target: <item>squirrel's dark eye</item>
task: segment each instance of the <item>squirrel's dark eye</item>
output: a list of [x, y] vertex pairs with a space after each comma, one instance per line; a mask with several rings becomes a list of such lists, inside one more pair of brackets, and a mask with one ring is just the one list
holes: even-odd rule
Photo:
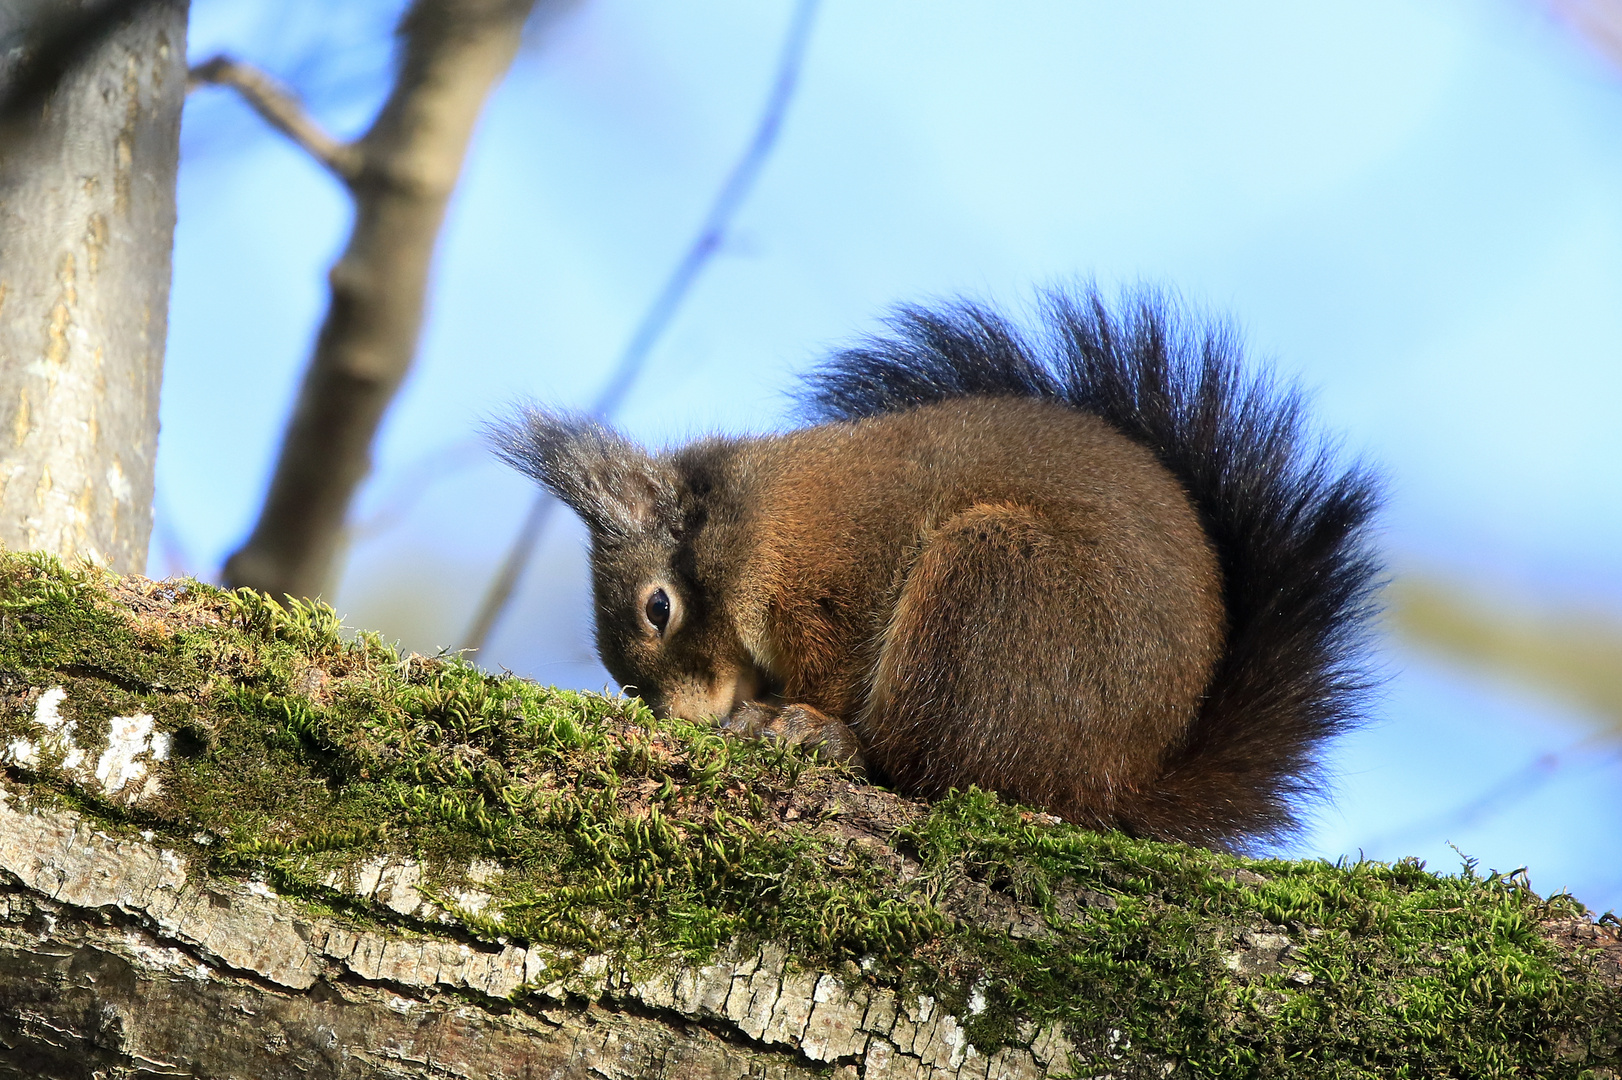
[[671, 608], [669, 596], [663, 588], [657, 588], [649, 594], [645, 604], [645, 617], [660, 635], [663, 635], [669, 620]]

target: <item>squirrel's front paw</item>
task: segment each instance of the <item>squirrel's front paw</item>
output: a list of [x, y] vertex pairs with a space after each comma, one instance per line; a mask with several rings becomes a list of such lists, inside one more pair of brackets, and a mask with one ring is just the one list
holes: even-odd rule
[[819, 757], [832, 762], [862, 768], [864, 763], [860, 748], [850, 727], [843, 722], [806, 705], [794, 704], [777, 707], [750, 702], [739, 706], [719, 723], [721, 731], [744, 737], [779, 741], [812, 749]]

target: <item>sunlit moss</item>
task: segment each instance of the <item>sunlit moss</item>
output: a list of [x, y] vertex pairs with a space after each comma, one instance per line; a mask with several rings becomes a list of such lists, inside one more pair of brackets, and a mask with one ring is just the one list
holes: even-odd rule
[[[1477, 873], [1439, 876], [1416, 864], [1255, 861], [1059, 825], [974, 790], [925, 808], [891, 802], [889, 847], [852, 841], [824, 820], [845, 812], [853, 777], [784, 749], [726, 740], [707, 727], [655, 718], [638, 701], [563, 691], [485, 673], [458, 659], [403, 656], [371, 634], [345, 638], [329, 609], [186, 582], [144, 589], [34, 556], [0, 556], [0, 742], [28, 735], [38, 687], [65, 685], [64, 713], [90, 738], [113, 716], [144, 710], [175, 736], [175, 755], [155, 767], [162, 789], [131, 805], [97, 795], [45, 759], [28, 777], [38, 792], [96, 815], [109, 829], [150, 830], [189, 855], [198, 873], [263, 876], [286, 894], [353, 918], [396, 919], [331, 884], [369, 858], [410, 856], [428, 867], [423, 892], [453, 911], [477, 859], [500, 869], [478, 882], [489, 904], [462, 917], [463, 930], [552, 952], [558, 971], [588, 953], [607, 953], [630, 968], [706, 957], [735, 942], [778, 941], [800, 961], [908, 993], [929, 993], [960, 1017], [983, 1049], [1021, 1037], [1022, 1023], [1062, 1020], [1081, 1050], [1180, 1064], [1188, 1076], [1574, 1076], [1619, 1057], [1622, 994], [1541, 934], [1545, 921], [1580, 911], [1570, 897], [1536, 898], [1519, 879]], [[1234, 971], [1235, 937], [1248, 931], [1289, 935], [1289, 963], [1263, 972]], [[962, 917], [965, 904], [1024, 912], [1041, 925], [1021, 936]]]

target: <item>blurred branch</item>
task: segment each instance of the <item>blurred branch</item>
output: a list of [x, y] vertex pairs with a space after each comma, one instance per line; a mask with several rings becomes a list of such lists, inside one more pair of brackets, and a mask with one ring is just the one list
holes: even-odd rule
[[157, 548], [163, 577], [170, 578], [193, 575], [195, 563], [190, 555], [187, 545], [176, 527], [174, 517], [160, 491], [154, 495], [153, 515], [154, 521], [152, 539]]
[[262, 70], [221, 54], [190, 69], [188, 80], [189, 86], [215, 85], [233, 88], [268, 123], [308, 153], [347, 185], [352, 185], [359, 179], [363, 152], [357, 144], [345, 143], [332, 137], [311, 117], [293, 92]]
[[471, 466], [493, 463], [488, 449], [482, 440], [470, 437], [447, 444], [442, 444], [421, 455], [405, 466], [391, 472], [391, 480], [385, 492], [373, 500], [375, 508], [349, 525], [347, 531], [352, 542], [362, 541], [393, 529], [404, 520], [434, 484]]
[[9, 137], [13, 125], [37, 112], [68, 71], [151, 0], [102, 0], [71, 6], [59, 0], [38, 0], [33, 4], [6, 3], [7, 25], [0, 32], [0, 57], [18, 56], [17, 65], [8, 72], [0, 92], [0, 127]]
[[1460, 830], [1467, 829], [1533, 795], [1579, 761], [1586, 764], [1586, 771], [1606, 766], [1622, 759], [1622, 750], [1599, 755], [1593, 752], [1614, 741], [1601, 734], [1596, 733], [1558, 750], [1544, 753], [1455, 808], [1408, 825], [1370, 841], [1367, 848], [1374, 851], [1398, 849], [1414, 841], [1438, 837], [1445, 839]]
[[1622, 621], [1590, 612], [1539, 610], [1489, 603], [1465, 591], [1434, 580], [1404, 576], [1388, 589], [1389, 619], [1400, 636], [1417, 647], [1562, 698], [1601, 719], [1612, 738], [1622, 735]]
[[1622, 622], [1590, 612], [1532, 609], [1484, 599], [1476, 593], [1430, 578], [1409, 575], [1398, 578], [1387, 590], [1387, 619], [1400, 637], [1417, 648], [1562, 699], [1595, 716], [1604, 725], [1599, 730], [1560, 749], [1541, 754], [1456, 807], [1370, 840], [1370, 850], [1391, 850], [1424, 838], [1444, 837], [1470, 827], [1527, 799], [1578, 764], [1588, 771], [1622, 759], [1622, 750], [1600, 751], [1615, 746], [1622, 733]]
[[475, 651], [481, 648], [505, 611], [557, 504], [556, 500], [541, 492], [532, 498], [526, 517], [490, 583], [461, 645], [462, 650]]
[[[797, 85], [818, 0], [798, 0], [779, 55], [775, 78], [752, 138], [722, 184], [698, 232], [637, 327], [590, 412], [607, 419], [617, 410], [641, 373], [653, 348], [669, 325], [700, 274], [719, 249], [734, 216], [754, 186], [774, 146]], [[553, 499], [540, 491], [487, 590], [464, 638], [462, 649], [480, 649], [507, 608], [550, 517]]]
[[607, 418], [615, 412], [642, 371], [648, 357], [705, 266], [718, 251], [733, 217], [753, 188], [775, 144], [797, 85], [818, 0], [798, 0], [782, 47], [776, 75], [753, 137], [720, 188], [695, 238], [646, 313], [593, 406], [593, 414]]
[[1603, 55], [1615, 68], [1622, 69], [1622, 4], [1615, 0], [1542, 0], [1551, 13], [1569, 25]]
[[290, 421], [261, 514], [248, 540], [225, 564], [223, 575], [229, 586], [249, 585], [277, 595], [316, 596], [326, 586], [354, 490], [369, 470], [371, 444], [382, 416], [408, 369], [416, 349], [431, 259], [445, 208], [459, 175], [469, 139], [488, 92], [509, 67], [534, 0], [414, 0], [401, 21], [402, 61], [393, 88], [371, 128], [351, 146], [359, 159], [350, 188], [357, 208], [349, 245], [331, 272], [331, 301]]

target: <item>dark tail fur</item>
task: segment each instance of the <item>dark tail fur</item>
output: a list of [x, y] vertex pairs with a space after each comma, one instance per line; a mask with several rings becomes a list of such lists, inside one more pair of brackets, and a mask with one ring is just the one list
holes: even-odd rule
[[1160, 781], [1121, 816], [1120, 826], [1135, 834], [1226, 845], [1242, 838], [1277, 839], [1298, 828], [1291, 804], [1319, 793], [1316, 751], [1321, 741], [1358, 723], [1369, 685], [1365, 649], [1380, 573], [1366, 534], [1378, 500], [1376, 479], [1366, 467], [1338, 468], [1329, 450], [1306, 437], [1299, 394], [1242, 371], [1239, 347], [1225, 326], [1192, 329], [1166, 300], [1150, 293], [1132, 297], [1117, 315], [1091, 290], [1078, 297], [1056, 292], [1047, 297], [1045, 333], [1024, 338], [999, 316], [967, 302], [940, 312], [906, 307], [891, 322], [895, 335], [840, 353], [808, 378], [805, 411], [817, 420], [853, 419], [968, 395], [1050, 398], [1101, 416], [1150, 449], [1184, 485], [1212, 540], [1223, 570], [1228, 646], [1185, 743], [1168, 755]]

